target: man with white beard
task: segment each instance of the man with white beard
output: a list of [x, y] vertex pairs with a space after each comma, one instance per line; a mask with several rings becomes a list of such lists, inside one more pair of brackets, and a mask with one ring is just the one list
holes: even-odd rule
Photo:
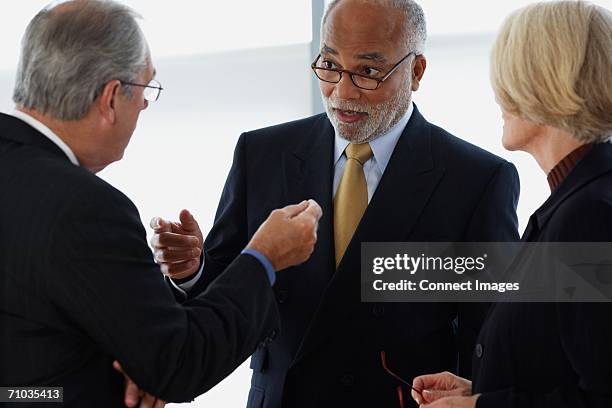
[[[516, 210], [519, 191], [518, 174], [511, 164], [428, 123], [411, 100], [412, 92], [418, 90], [427, 66], [424, 54], [426, 31], [423, 11], [413, 0], [332, 0], [323, 18], [321, 50], [311, 66], [318, 78], [327, 113], [242, 134], [237, 144], [233, 164], [220, 200], [213, 228], [204, 242], [203, 268], [200, 258], [188, 259], [181, 255], [190, 249], [191, 235], [203, 238], [198, 228], [181, 229], [179, 224], [160, 219], [154, 238], [157, 259], [167, 273], [179, 279], [191, 297], [204, 290], [240, 251], [271, 209], [313, 197], [323, 208], [315, 251], [310, 261], [294, 268], [303, 270], [299, 273], [280, 272], [274, 287], [281, 316], [281, 331], [264, 340], [250, 362], [253, 374], [247, 407], [333, 407], [398, 406], [398, 381], [383, 370], [380, 351], [385, 351], [388, 365], [407, 381], [422, 373], [450, 371], [469, 376], [475, 339], [487, 308], [483, 304], [360, 303], [360, 246], [364, 242], [424, 241], [509, 241], [518, 240]], [[406, 390], [402, 390], [405, 407], [413, 403]], [[186, 211], [180, 219], [190, 225], [195, 224]]]

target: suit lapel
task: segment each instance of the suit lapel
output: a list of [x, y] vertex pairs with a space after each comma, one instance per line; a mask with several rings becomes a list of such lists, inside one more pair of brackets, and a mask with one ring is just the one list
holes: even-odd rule
[[285, 153], [283, 157], [283, 167], [285, 184], [284, 189], [287, 203], [297, 203], [307, 199], [314, 199], [322, 207], [323, 215], [319, 224], [317, 243], [312, 257], [308, 262], [308, 269], [322, 273], [326, 282], [331, 276], [335, 268], [334, 258], [332, 193], [333, 173], [334, 129], [323, 113], [312, 128], [311, 132], [304, 139], [302, 143], [293, 150]]
[[[324, 295], [309, 329], [296, 356], [296, 361], [312, 350], [330, 334], [334, 332], [334, 328], [360, 305], [360, 280], [361, 242], [390, 242], [406, 240], [439, 182], [444, 172], [443, 168], [435, 165], [430, 130], [430, 126], [415, 108], [411, 118], [396, 146], [384, 174], [345, 254]], [[333, 250], [329, 256], [333, 260]]]

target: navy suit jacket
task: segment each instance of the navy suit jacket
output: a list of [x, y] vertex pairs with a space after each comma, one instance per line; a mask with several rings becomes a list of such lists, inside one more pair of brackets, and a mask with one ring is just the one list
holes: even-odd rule
[[124, 378], [111, 367], [116, 358], [135, 382], [145, 390], [168, 401], [187, 401], [204, 392], [223, 379], [255, 350], [261, 339], [278, 326], [278, 315], [274, 295], [264, 268], [256, 259], [248, 255], [240, 255], [219, 278], [204, 296], [196, 296], [183, 306], [177, 303], [153, 259], [137, 209], [125, 195], [84, 168], [74, 166], [55, 144], [21, 120], [0, 113], [0, 348], [0, 386], [55, 386], [64, 388], [64, 407], [123, 407]]
[[332, 212], [334, 129], [324, 114], [243, 134], [238, 141], [232, 166], [219, 205], [214, 225], [205, 242], [205, 272], [193, 293], [204, 289], [244, 246], [272, 209], [314, 198], [323, 208], [315, 251], [307, 263], [279, 272], [274, 287], [281, 317], [281, 330], [263, 341], [251, 361], [253, 375], [248, 408], [281, 407], [397, 406], [396, 381], [383, 371], [379, 352], [385, 349], [389, 365], [409, 381], [416, 375], [444, 370], [456, 370], [458, 358], [460, 372], [469, 376], [474, 342], [488, 306], [480, 304], [375, 304], [360, 302], [360, 242], [425, 241], [518, 241], [516, 209], [519, 190], [518, 176], [513, 165], [428, 123], [416, 109], [398, 142], [383, 176], [340, 265], [335, 268]]
[[[611, 323], [612, 303], [500, 303], [493, 306], [480, 335], [474, 359], [473, 393], [483, 393], [477, 404], [478, 408], [517, 408], [612, 407], [612, 327]], [[532, 215], [522, 240], [544, 242], [612, 242], [612, 144], [596, 144], [537, 211]]]

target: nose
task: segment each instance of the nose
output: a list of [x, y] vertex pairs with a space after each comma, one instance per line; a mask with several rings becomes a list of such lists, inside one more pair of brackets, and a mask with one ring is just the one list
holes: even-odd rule
[[361, 92], [360, 88], [356, 87], [352, 81], [349, 74], [348, 75], [345, 71], [342, 75], [341, 81], [334, 85], [334, 93], [337, 98], [342, 99], [348, 100], [353, 99], [359, 99], [361, 95]]
[[149, 105], [149, 101], [145, 99], [144, 100], [143, 109], [141, 110], [145, 110], [147, 109]]

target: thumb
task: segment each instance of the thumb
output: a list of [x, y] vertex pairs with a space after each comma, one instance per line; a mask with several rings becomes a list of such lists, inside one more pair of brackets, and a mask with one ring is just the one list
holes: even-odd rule
[[197, 222], [193, 216], [187, 209], [182, 209], [179, 215], [179, 219], [181, 223], [182, 229], [188, 232], [194, 232], [199, 230], [199, 226]]
[[150, 227], [157, 233], [167, 232], [171, 232], [172, 228], [171, 224], [167, 221], [160, 217], [155, 217], [151, 219], [150, 223]]
[[116, 360], [113, 363], [113, 368], [117, 371], [123, 374], [125, 374], [120, 363]]
[[318, 203], [316, 201], [312, 200], [308, 200], [307, 203], [308, 203], [308, 207], [300, 214], [299, 213], [300, 216], [304, 215], [308, 215], [312, 217], [317, 222], [319, 221], [322, 215], [322, 210]]
[[296, 216], [302, 212], [307, 208], [309, 204], [307, 200], [305, 200], [301, 202], [302, 203], [291, 205], [286, 206], [281, 210], [290, 218], [292, 218]]
[[457, 390], [436, 390], [424, 389], [421, 394], [424, 400], [429, 403], [436, 401], [442, 398], [461, 395]]

